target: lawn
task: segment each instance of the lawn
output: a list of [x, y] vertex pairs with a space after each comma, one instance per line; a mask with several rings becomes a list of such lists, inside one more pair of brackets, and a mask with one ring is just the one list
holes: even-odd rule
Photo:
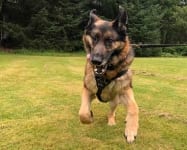
[[82, 125], [79, 120], [78, 114], [84, 69], [85, 61], [83, 56], [47, 56], [8, 55], [0, 55], [0, 149], [3, 150], [56, 150], [60, 149], [65, 150], [95, 150], [118, 150], [122, 149], [131, 150], [187, 150], [187, 58], [136, 58], [131, 67], [134, 72], [134, 78], [133, 85], [136, 99], [140, 109], [140, 124], [139, 133], [136, 142], [132, 144], [128, 144], [123, 137], [124, 125], [124, 119], [126, 114], [126, 110], [123, 106], [119, 106], [117, 110], [117, 125], [112, 127], [107, 126], [107, 120], [106, 115], [109, 109], [108, 104], [98, 102], [97, 100], [94, 101], [92, 107], [95, 119], [94, 123], [90, 125]]

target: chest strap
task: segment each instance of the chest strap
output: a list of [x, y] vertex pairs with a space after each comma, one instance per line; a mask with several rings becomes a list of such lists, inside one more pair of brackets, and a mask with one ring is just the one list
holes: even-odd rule
[[109, 80], [104, 77], [104, 75], [95, 75], [96, 82], [98, 90], [97, 91], [96, 95], [99, 100], [99, 101], [103, 102], [107, 102], [102, 100], [104, 99], [101, 98], [101, 96], [102, 92], [105, 87], [111, 83], [111, 82], [119, 77], [120, 77], [126, 73], [127, 73], [128, 70], [124, 70], [120, 72], [116, 75], [116, 76]]

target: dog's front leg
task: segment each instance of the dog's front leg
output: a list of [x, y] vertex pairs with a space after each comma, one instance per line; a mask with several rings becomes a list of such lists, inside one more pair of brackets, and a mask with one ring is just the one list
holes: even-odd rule
[[91, 95], [90, 91], [86, 88], [84, 86], [82, 94], [82, 99], [81, 106], [79, 112], [80, 121], [85, 124], [88, 124], [93, 122], [93, 115], [91, 111]]
[[117, 95], [114, 99], [115, 100], [110, 101], [110, 111], [108, 115], [108, 125], [111, 126], [112, 126], [116, 124], [115, 119], [115, 111], [118, 104], [118, 99], [119, 99]]
[[128, 88], [130, 89], [125, 90], [125, 100], [127, 107], [127, 113], [126, 122], [125, 135], [127, 139], [127, 143], [128, 142], [130, 143], [134, 141], [137, 135], [138, 125], [139, 127], [138, 122], [138, 115], [139, 111], [138, 107], [134, 98], [134, 94], [133, 93], [132, 88]]

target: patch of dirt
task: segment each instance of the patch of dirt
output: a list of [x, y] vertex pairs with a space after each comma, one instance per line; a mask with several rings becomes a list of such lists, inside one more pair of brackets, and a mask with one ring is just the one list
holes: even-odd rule
[[161, 113], [157, 115], [159, 116], [157, 117], [164, 118], [165, 118], [169, 120], [175, 120], [185, 123], [183, 124], [187, 124], [187, 119], [186, 119], [181, 116], [179, 116], [167, 113]]
[[187, 124], [187, 118], [186, 118], [183, 116], [171, 114], [167, 112], [162, 112], [160, 113], [155, 111], [149, 112], [143, 109], [140, 109], [140, 113], [141, 112], [146, 115], [157, 117], [169, 120], [172, 120], [181, 122], [185, 124]]
[[187, 77], [177, 77], [176, 80], [181, 81], [187, 80]]
[[164, 76], [158, 73], [157, 74], [155, 73], [148, 72], [144, 70], [132, 70], [133, 74], [136, 75], [150, 76], [154, 77], [152, 76], [156, 77], [160, 77], [165, 79], [166, 78], [174, 79], [175, 80], [179, 81], [183, 81], [187, 80], [187, 77], [183, 77], [171, 76], [172, 75], [168, 76]]
[[132, 70], [133, 74], [138, 75], [151, 76], [158, 76], [154, 73], [153, 73], [145, 71], [141, 70], [143, 71], [139, 70]]

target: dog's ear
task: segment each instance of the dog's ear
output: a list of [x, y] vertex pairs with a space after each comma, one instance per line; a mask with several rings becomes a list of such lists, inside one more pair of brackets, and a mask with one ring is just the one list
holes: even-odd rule
[[125, 11], [123, 7], [119, 6], [119, 12], [117, 17], [113, 22], [113, 28], [115, 29], [120, 33], [125, 35], [126, 33], [127, 26], [128, 20], [127, 12]]
[[87, 30], [91, 29], [93, 25], [96, 21], [100, 20], [100, 18], [94, 13], [96, 13], [96, 9], [94, 9], [90, 11], [90, 14], [88, 23], [86, 27], [84, 28]]

